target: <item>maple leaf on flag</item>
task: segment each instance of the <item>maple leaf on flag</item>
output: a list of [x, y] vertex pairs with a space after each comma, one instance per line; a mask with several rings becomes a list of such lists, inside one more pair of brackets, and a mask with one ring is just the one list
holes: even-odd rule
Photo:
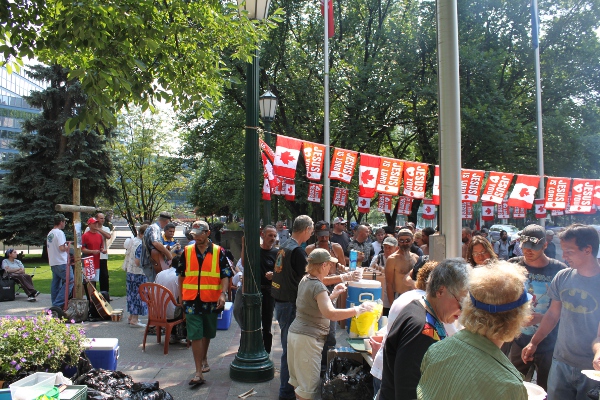
[[363, 183], [364, 184], [368, 184], [368, 182], [374, 179], [374, 177], [369, 170], [365, 170], [361, 175], [361, 180]]
[[552, 207], [556, 207], [556, 203], [551, 204], [554, 206]]
[[465, 194], [464, 199], [468, 199], [468, 195], [466, 195]]
[[522, 188], [520, 192], [519, 191], [519, 196], [523, 198], [529, 196], [529, 190], [526, 188]]
[[293, 187], [292, 186], [288, 186], [288, 191], [290, 194], [293, 193]]
[[486, 209], [486, 214], [490, 215], [489, 214], [491, 213], [491, 209], [489, 208]]
[[295, 157], [293, 157], [291, 153], [287, 151], [283, 152], [282, 151], [280, 158], [283, 164], [288, 164], [291, 162], [295, 161]]
[[361, 202], [361, 205], [364, 206], [366, 205], [366, 200], [363, 199]]
[[428, 214], [431, 210], [431, 209], [429, 206], [425, 208], [425, 210]]

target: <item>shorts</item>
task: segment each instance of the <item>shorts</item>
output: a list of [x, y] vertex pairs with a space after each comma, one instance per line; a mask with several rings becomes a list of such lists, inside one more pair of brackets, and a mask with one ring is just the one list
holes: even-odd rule
[[207, 314], [186, 314], [187, 336], [187, 340], [200, 340], [204, 338], [212, 339], [216, 337], [217, 323], [217, 313], [209, 313]]
[[322, 357], [321, 353], [325, 343], [325, 337], [318, 338], [292, 332], [288, 332], [287, 356], [289, 372], [290, 373], [289, 384], [295, 388], [295, 393], [301, 397], [307, 399], [312, 399], [316, 397], [320, 384], [321, 359]]

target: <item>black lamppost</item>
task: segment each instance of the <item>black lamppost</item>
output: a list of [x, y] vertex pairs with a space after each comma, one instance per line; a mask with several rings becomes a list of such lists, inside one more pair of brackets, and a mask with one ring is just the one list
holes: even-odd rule
[[[267, 90], [259, 99], [260, 115], [265, 127], [265, 141], [268, 146], [271, 146], [271, 125], [275, 117], [277, 104], [277, 97], [271, 92]], [[271, 223], [271, 201], [265, 199], [264, 204], [264, 215], [263, 217], [264, 225], [267, 225]]]
[[[245, 143], [245, 192], [244, 219], [245, 243], [243, 287], [242, 299], [243, 303], [243, 319], [240, 346], [237, 354], [230, 366], [230, 379], [245, 382], [261, 382], [273, 379], [274, 375], [274, 365], [264, 347], [262, 339], [261, 318], [261, 304], [262, 296], [259, 289], [261, 272], [260, 266], [259, 241], [260, 217], [259, 213], [260, 195], [260, 184], [262, 177], [259, 167], [258, 121], [259, 113], [258, 107], [259, 59], [257, 49], [251, 62], [247, 68], [247, 97]], [[261, 20], [267, 17], [270, 0], [238, 0], [238, 7], [246, 11], [249, 19]]]

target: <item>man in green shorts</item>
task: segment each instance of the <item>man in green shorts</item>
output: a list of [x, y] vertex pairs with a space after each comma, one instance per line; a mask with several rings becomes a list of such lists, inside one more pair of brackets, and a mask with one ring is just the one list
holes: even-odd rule
[[216, 336], [217, 314], [224, 307], [229, 286], [229, 280], [233, 274], [224, 249], [210, 241], [210, 229], [206, 222], [200, 221], [199, 227], [189, 231], [196, 243], [186, 247], [177, 269], [179, 280], [180, 295], [186, 315], [187, 327], [187, 339], [191, 341], [196, 371], [194, 377], [188, 384], [200, 386], [206, 382], [202, 374], [210, 371], [207, 358], [207, 354], [210, 340]]

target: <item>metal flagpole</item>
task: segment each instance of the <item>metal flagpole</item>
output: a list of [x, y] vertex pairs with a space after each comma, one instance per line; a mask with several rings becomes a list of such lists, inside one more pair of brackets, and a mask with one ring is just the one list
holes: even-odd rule
[[[539, 33], [538, 10], [537, 0], [532, 0], [531, 10], [532, 16], [532, 43], [534, 48], [535, 60], [535, 72], [536, 94], [536, 108], [537, 130], [537, 135], [538, 141], [537, 145], [538, 157], [538, 173], [540, 177], [539, 190], [539, 198], [545, 198], [544, 171], [544, 157], [543, 144], [542, 121], [541, 87], [540, 74], [539, 40]], [[545, 217], [539, 219], [539, 223], [543, 228], [545, 225]]]
[[324, 201], [324, 220], [331, 223], [331, 217], [330, 184], [329, 176], [330, 168], [330, 155], [329, 118], [329, 57], [328, 42], [329, 22], [328, 20], [329, 6], [328, 2], [333, 0], [323, 0], [324, 20], [324, 143], [325, 147], [324, 166], [324, 191], [323, 195]]

